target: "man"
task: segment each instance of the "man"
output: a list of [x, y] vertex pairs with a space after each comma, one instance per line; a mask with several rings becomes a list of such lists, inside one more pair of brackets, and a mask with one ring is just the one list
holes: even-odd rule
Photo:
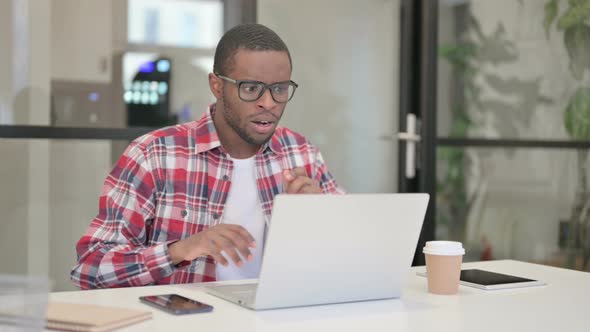
[[287, 103], [293, 96], [298, 85], [291, 80], [292, 65], [290, 54], [284, 42], [271, 30], [259, 24], [248, 24], [233, 28], [222, 37], [216, 49], [213, 74], [209, 74], [209, 86], [216, 100], [200, 120], [154, 131], [132, 142], [107, 178], [101, 193], [98, 214], [77, 244], [78, 263], [71, 272], [71, 279], [82, 289], [254, 278], [258, 276], [266, 231], [270, 218], [273, 200], [277, 194], [342, 193], [327, 169], [319, 150], [300, 135], [286, 128], [277, 126]]

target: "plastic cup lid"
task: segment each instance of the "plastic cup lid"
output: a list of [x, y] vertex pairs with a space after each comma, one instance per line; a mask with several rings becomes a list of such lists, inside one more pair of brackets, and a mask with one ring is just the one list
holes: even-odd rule
[[461, 242], [449, 241], [428, 241], [423, 249], [423, 254], [440, 255], [445, 255], [449, 256], [454, 255], [465, 255], [465, 250], [463, 247]]

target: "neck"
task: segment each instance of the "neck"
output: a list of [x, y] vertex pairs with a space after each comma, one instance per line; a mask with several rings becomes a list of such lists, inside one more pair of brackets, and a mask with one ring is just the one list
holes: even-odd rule
[[217, 134], [222, 146], [231, 157], [237, 159], [245, 159], [254, 156], [260, 147], [261, 146], [250, 144], [242, 139], [224, 120], [222, 114], [220, 114], [222, 110], [217, 109], [218, 103], [215, 108], [210, 111]]

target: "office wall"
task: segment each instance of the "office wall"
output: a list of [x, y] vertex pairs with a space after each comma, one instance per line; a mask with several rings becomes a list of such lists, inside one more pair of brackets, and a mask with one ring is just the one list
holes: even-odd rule
[[[2, 190], [0, 190], [0, 211], [6, 211], [0, 219], [0, 241], [4, 250], [0, 250], [0, 262], [14, 262], [12, 266], [2, 264], [0, 268], [2, 272], [27, 273], [26, 256], [29, 248], [24, 245], [22, 239], [26, 239], [26, 222], [27, 182], [28, 170], [19, 166], [28, 162], [27, 154], [22, 152], [29, 148], [26, 144], [8, 146], [3, 143], [0, 147], [0, 156], [14, 156], [10, 158], [2, 158], [0, 165], [0, 175], [2, 179]], [[12, 45], [13, 36], [12, 11], [12, 2], [3, 0], [0, 4], [0, 72], [4, 73], [0, 77], [0, 123], [6, 123], [13, 120], [12, 104], [13, 100], [13, 62], [12, 47], [7, 47], [8, 44]], [[14, 260], [14, 250], [7, 250], [7, 248], [19, 248], [22, 256]]]
[[[102, 182], [111, 165], [111, 143], [107, 141], [85, 144], [80, 142], [39, 140], [10, 140], [2, 139], [0, 143], [0, 180], [3, 188], [9, 188], [0, 192], [0, 241], [3, 247], [0, 252], [1, 272], [10, 273], [48, 275], [54, 282], [54, 290], [73, 289], [66, 275], [75, 261], [74, 245], [96, 212], [98, 196]], [[0, 70], [0, 124], [50, 125], [50, 80], [55, 79], [102, 82], [110, 82], [110, 64], [105, 68], [101, 60], [104, 55], [110, 55], [112, 38], [110, 1], [87, 1], [39, 0], [32, 1], [19, 0], [0, 2]]]
[[382, 138], [398, 132], [399, 50], [399, 1], [377, 0], [364, 1], [346, 0], [321, 0], [284, 1], [262, 0], [258, 2], [258, 22], [273, 28], [284, 40], [292, 53], [294, 68], [292, 79], [301, 85], [287, 107], [282, 123], [304, 134], [320, 147], [330, 169], [341, 185], [351, 192], [395, 192], [397, 188], [397, 142]]
[[28, 164], [28, 154], [23, 152], [28, 150], [28, 143], [24, 141], [8, 144], [4, 141], [1, 141], [0, 148], [0, 155], [5, 156], [12, 156], [8, 161], [3, 159], [0, 163], [0, 175], [2, 183], [0, 194], [0, 211], [2, 211], [0, 218], [0, 242], [2, 245], [0, 252], [0, 273], [7, 273], [26, 274], [28, 271], [27, 259], [28, 251], [28, 237], [27, 233], [28, 225], [28, 169], [20, 166]]
[[92, 0], [81, 1], [77, 0], [52, 0], [51, 39], [51, 57], [52, 79], [109, 83], [112, 75], [111, 66], [113, 43], [113, 0], [104, 0], [100, 1]]
[[[48, 183], [48, 193], [44, 198], [49, 206], [46, 218], [50, 228], [46, 236], [48, 263], [49, 268], [45, 271], [53, 281], [54, 290], [73, 290], [74, 287], [69, 280], [69, 270], [75, 262], [75, 244], [97, 212], [99, 194], [105, 177], [125, 146], [127, 142], [95, 141], [65, 141], [53, 140], [45, 143], [48, 149], [48, 161], [45, 167], [38, 167], [44, 170]], [[51, 0], [51, 54], [50, 79], [87, 82], [111, 83], [114, 78], [112, 56], [127, 49], [127, 20], [126, 1], [112, 0], [88, 0], [84, 1], [64, 0]], [[189, 117], [179, 119], [183, 121], [191, 120], [200, 116], [211, 99], [207, 81], [207, 72], [200, 67], [191, 52], [180, 52], [169, 53], [175, 66], [172, 86], [173, 92], [171, 106], [173, 112], [182, 112], [184, 108], [189, 110]], [[49, 115], [49, 108], [43, 110]]]
[[6, 47], [7, 44], [12, 43], [12, 3], [8, 1], [0, 2], [0, 42], [2, 47], [0, 47], [0, 72], [4, 74], [0, 76], [0, 123], [6, 123], [13, 118], [11, 110], [12, 98], [12, 48]]
[[[0, 209], [7, 212], [2, 215], [0, 226], [0, 239], [3, 245], [0, 257], [3, 261], [2, 272], [17, 273], [45, 274], [48, 269], [48, 240], [46, 235], [49, 229], [47, 196], [48, 188], [48, 178], [47, 169], [40, 165], [46, 165], [49, 159], [47, 142], [35, 140], [12, 143], [8, 141], [0, 146], [0, 154], [3, 158], [0, 164], [0, 175], [5, 185], [0, 193]], [[0, 21], [2, 25], [0, 44], [0, 56], [2, 71], [0, 89], [0, 124], [22, 124], [45, 125], [49, 123], [49, 88], [50, 64], [47, 56], [49, 45], [49, 18], [51, 10], [49, 1], [42, 0], [36, 1], [17, 0], [1, 2], [0, 7]]]
[[[110, 153], [112, 145], [107, 141], [66, 141], [52, 140], [51, 145], [51, 162], [49, 166], [50, 208], [49, 218], [51, 227], [48, 234], [50, 246], [49, 254], [51, 263], [49, 271], [49, 275], [54, 282], [54, 289], [59, 290], [75, 289], [69, 280], [69, 272], [76, 260], [75, 251], [75, 244], [86, 229], [98, 210], [98, 199], [105, 176], [111, 167]], [[63, 160], [56, 159], [63, 156]]]
[[[97, 212], [99, 195], [104, 178], [112, 166], [111, 154], [112, 146], [111, 141], [64, 141], [54, 140], [50, 142], [48, 171], [49, 175], [49, 196], [50, 212], [48, 216], [50, 221], [49, 244], [50, 268], [48, 272], [56, 290], [71, 290], [75, 289], [69, 280], [69, 272], [76, 260], [75, 251], [75, 244]], [[115, 28], [127, 28], [113, 23], [124, 13], [116, 12], [117, 7], [113, 0], [52, 0], [51, 33], [51, 79], [58, 80], [105, 83], [111, 83], [113, 77], [112, 62], [115, 46]], [[81, 113], [85, 110], [75, 110]]]

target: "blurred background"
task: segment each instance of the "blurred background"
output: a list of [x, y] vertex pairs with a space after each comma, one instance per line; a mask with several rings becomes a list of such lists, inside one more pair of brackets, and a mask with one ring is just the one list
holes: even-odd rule
[[[198, 119], [213, 100], [206, 77], [212, 70], [215, 47], [223, 32], [240, 23], [258, 22], [269, 26], [283, 38], [292, 53], [294, 68], [292, 79], [301, 86], [287, 108], [282, 124], [300, 132], [320, 147], [329, 167], [339, 183], [352, 193], [429, 192], [432, 198], [418, 248], [429, 239], [461, 240], [467, 248], [466, 261], [512, 259], [590, 271], [590, 191], [588, 187], [588, 155], [590, 140], [590, 0], [295, 0], [4, 0], [0, 2], [0, 232], [0, 273], [48, 276], [53, 282], [53, 291], [73, 290], [68, 273], [76, 260], [74, 245], [97, 213], [99, 193], [106, 175], [131, 140], [153, 129]], [[413, 264], [424, 264], [418, 253]], [[396, 216], [383, 216], [396, 223]]]

